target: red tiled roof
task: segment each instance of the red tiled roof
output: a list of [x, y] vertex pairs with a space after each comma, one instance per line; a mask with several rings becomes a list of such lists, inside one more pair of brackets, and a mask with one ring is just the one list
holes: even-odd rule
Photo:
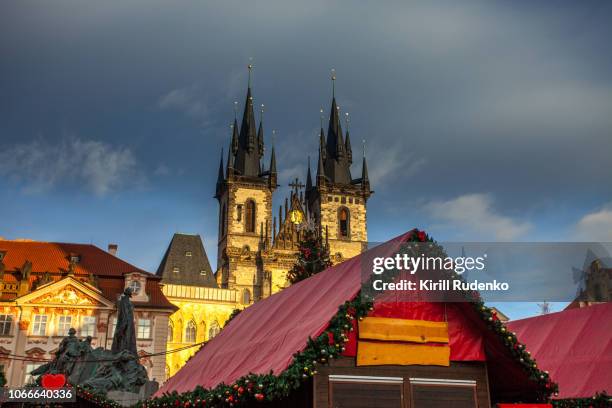
[[[142, 273], [147, 275], [146, 292], [149, 296], [149, 302], [143, 303], [134, 303], [138, 306], [177, 309], [168, 300], [162, 292], [159, 284], [160, 278], [126, 262], [107, 252], [93, 245], [87, 244], [57, 243], [30, 241], [12, 241], [0, 240], [0, 251], [6, 252], [3, 262], [5, 266], [4, 283], [15, 283], [19, 281], [19, 272], [26, 261], [32, 262], [32, 272], [29, 280], [31, 284], [44, 273], [49, 271], [49, 277], [54, 281], [58, 281], [64, 277], [69, 268], [69, 260], [71, 255], [78, 255], [80, 259], [75, 268], [75, 278], [87, 282], [90, 275], [96, 275], [98, 287], [102, 292], [104, 297], [114, 302], [124, 289], [124, 274], [134, 272]], [[15, 295], [5, 293], [1, 296], [0, 301], [10, 301], [15, 299]]]
[[70, 255], [77, 255], [81, 258], [75, 269], [75, 274], [89, 275], [91, 273], [98, 276], [121, 276], [126, 273], [133, 272], [146, 272], [132, 265], [93, 245], [87, 244], [58, 243], [31, 241], [14, 241], [0, 240], [0, 251], [7, 251], [3, 261], [6, 271], [15, 271], [20, 269], [26, 260], [32, 262], [32, 272], [68, 272]]

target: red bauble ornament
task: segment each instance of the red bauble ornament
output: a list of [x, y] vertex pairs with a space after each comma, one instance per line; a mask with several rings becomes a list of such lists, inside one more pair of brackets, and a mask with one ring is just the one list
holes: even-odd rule
[[189, 403], [191, 402], [187, 401], [184, 403], [184, 408], [189, 408], [191, 404]]
[[255, 397], [257, 401], [261, 401], [265, 398], [263, 394], [262, 393], [259, 393], [255, 394]]
[[240, 386], [238, 389], [239, 396], [240, 395], [244, 393], [244, 387]]
[[418, 240], [422, 242], [424, 242], [426, 239], [426, 235], [424, 231], [418, 231], [417, 234]]

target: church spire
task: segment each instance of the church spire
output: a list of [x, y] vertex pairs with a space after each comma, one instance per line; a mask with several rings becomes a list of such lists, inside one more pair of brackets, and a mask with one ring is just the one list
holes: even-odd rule
[[363, 155], [362, 170], [361, 183], [362, 189], [366, 194], [366, 199], [372, 193], [370, 189], [370, 185], [367, 166], [366, 159], [365, 140], [363, 140]]
[[274, 144], [275, 138], [275, 129], [272, 132], [272, 147], [271, 154], [269, 171], [268, 180], [268, 184], [271, 191], [275, 190], [277, 186], [277, 172], [275, 152], [275, 148]]
[[262, 131], [262, 140], [259, 142], [256, 130], [256, 122], [254, 112], [254, 105], [251, 87], [251, 72], [253, 68], [252, 64], [249, 64], [249, 83], [241, 125], [239, 134], [237, 138], [238, 142], [237, 150], [235, 154], [235, 165], [234, 163], [235, 172], [241, 176], [254, 177], [252, 178], [260, 177], [260, 156], [259, 152], [260, 148], [259, 143], [261, 143], [261, 150], [263, 150], [263, 128]]
[[263, 126], [263, 122], [264, 106], [262, 103], [260, 113], [260, 120], [258, 132], [257, 136], [257, 140], [259, 159], [263, 158], [264, 152], [264, 139]]
[[352, 150], [350, 141], [349, 128], [349, 112], [345, 113], [346, 117], [346, 127], [345, 148], [346, 155], [349, 165], [352, 164]]
[[223, 156], [223, 148], [221, 148], [220, 160], [218, 172], [218, 176], [216, 184], [216, 189], [215, 198], [219, 198], [220, 196], [221, 188], [225, 179], [224, 175]]
[[306, 194], [308, 195], [310, 190], [311, 190], [313, 185], [312, 183], [312, 179], [310, 161], [310, 156], [308, 156], [307, 170], [306, 185]]
[[350, 163], [345, 152], [346, 146], [343, 137], [339, 108], [337, 105], [335, 97], [335, 79], [336, 81], [335, 71], [332, 71], [332, 83], [334, 84], [327, 136], [324, 161], [325, 175], [330, 182], [339, 184], [350, 185], [352, 181], [350, 171]]

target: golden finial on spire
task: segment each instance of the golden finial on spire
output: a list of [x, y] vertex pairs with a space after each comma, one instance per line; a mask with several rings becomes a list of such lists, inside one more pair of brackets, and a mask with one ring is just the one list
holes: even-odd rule
[[366, 155], [366, 140], [364, 139], [362, 139], [362, 144], [363, 156], [365, 159]]
[[234, 112], [235, 120], [237, 120], [237, 114], [238, 106], [238, 102], [236, 101], [234, 101]]
[[347, 111], [345, 114], [345, 119], [347, 131], [349, 130], [349, 122], [350, 124], [349, 114]]
[[272, 145], [274, 148], [275, 143], [276, 131], [274, 128], [272, 131]]
[[264, 104], [261, 104], [260, 109], [260, 121], [263, 121], [263, 116], [265, 109], [263, 108], [265, 108]]
[[323, 113], [324, 111], [322, 107], [320, 110], [320, 123], [322, 129], [323, 127], [324, 116]]

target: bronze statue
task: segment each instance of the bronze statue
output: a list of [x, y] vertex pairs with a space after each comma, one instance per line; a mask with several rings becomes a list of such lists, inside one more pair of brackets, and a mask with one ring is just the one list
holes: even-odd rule
[[133, 291], [129, 287], [125, 289], [123, 294], [117, 303], [117, 321], [111, 349], [111, 352], [117, 353], [123, 350], [130, 351], [135, 356], [137, 356], [136, 341], [136, 337], [134, 323], [133, 306], [130, 300]]

